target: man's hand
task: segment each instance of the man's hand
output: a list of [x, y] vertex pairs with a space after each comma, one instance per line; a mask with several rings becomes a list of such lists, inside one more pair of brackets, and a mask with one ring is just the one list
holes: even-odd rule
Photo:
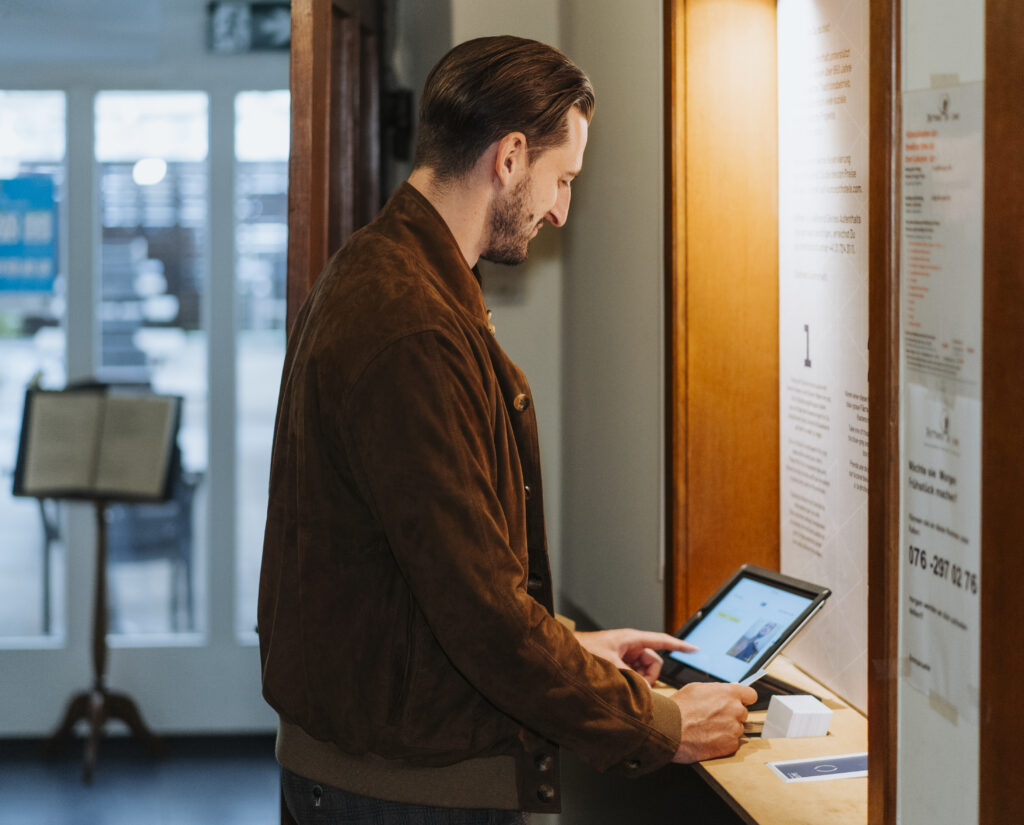
[[682, 735], [679, 747], [673, 758], [674, 762], [691, 763], [734, 753], [738, 748], [743, 732], [743, 724], [748, 714], [746, 706], [756, 701], [757, 695], [753, 688], [733, 683], [690, 683], [671, 696], [680, 708], [682, 719]]
[[641, 675], [648, 683], [653, 685], [657, 679], [662, 667], [662, 658], [654, 651], [659, 650], [692, 651], [697, 649], [694, 646], [668, 634], [627, 629], [611, 630], [585, 633], [581, 632], [575, 633], [577, 639], [583, 647], [591, 653], [610, 662], [618, 668], [629, 668]]

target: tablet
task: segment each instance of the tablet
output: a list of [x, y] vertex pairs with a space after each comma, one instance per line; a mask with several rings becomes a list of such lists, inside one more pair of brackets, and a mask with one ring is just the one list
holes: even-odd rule
[[764, 669], [767, 665], [822, 606], [831, 593], [830, 589], [752, 565], [743, 565], [674, 635], [699, 647], [695, 652], [663, 652], [664, 662], [660, 677], [664, 682], [677, 687], [696, 681], [741, 682]]

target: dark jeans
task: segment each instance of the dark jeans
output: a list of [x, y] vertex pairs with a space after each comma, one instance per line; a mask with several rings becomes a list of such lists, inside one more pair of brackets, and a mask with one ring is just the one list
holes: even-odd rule
[[451, 808], [415, 805], [361, 796], [299, 776], [285, 769], [282, 773], [282, 788], [288, 808], [298, 825], [529, 825], [529, 815], [520, 811]]

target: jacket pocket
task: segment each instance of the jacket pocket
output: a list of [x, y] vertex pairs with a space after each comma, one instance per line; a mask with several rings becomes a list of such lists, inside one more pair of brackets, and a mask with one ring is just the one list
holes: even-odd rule
[[432, 753], [437, 756], [445, 754], [459, 754], [463, 756], [470, 750], [474, 735], [487, 720], [486, 702], [455, 668], [434, 637], [426, 623], [415, 612], [411, 630], [408, 668], [404, 685], [399, 736], [410, 755]]
[[403, 712], [409, 698], [409, 687], [413, 668], [414, 650], [414, 630], [416, 609], [410, 604], [406, 609], [404, 633], [404, 660], [401, 668], [398, 683], [393, 687], [387, 712], [387, 721], [389, 726], [393, 728], [400, 728], [403, 723]]

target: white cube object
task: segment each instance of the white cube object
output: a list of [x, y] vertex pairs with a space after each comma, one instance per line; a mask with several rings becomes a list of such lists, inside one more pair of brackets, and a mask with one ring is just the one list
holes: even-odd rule
[[833, 711], [811, 695], [772, 695], [762, 732], [762, 738], [806, 737], [822, 736], [827, 734]]

